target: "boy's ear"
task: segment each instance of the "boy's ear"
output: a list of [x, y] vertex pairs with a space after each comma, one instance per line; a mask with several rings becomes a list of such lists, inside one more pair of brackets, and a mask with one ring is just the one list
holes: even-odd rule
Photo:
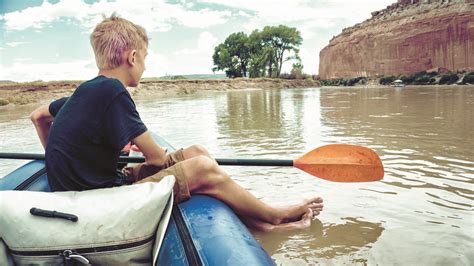
[[127, 61], [130, 66], [134, 66], [135, 65], [137, 52], [136, 50], [132, 50], [128, 53], [127, 60]]

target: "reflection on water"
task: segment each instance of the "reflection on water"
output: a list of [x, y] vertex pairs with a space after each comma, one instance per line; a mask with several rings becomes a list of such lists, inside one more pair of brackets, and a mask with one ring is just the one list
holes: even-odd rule
[[[304, 140], [301, 129], [305, 112], [301, 111], [304, 106], [304, 99], [302, 94], [294, 94], [282, 101], [283, 94], [276, 94], [269, 90], [253, 90], [255, 91], [232, 92], [227, 94], [226, 103], [216, 110], [219, 135], [225, 138], [227, 145], [233, 148], [238, 149], [242, 148], [246, 150], [248, 155], [259, 155], [278, 154], [281, 156], [292, 151], [298, 151], [304, 148]], [[275, 147], [274, 143], [279, 143], [279, 147]]]
[[[375, 243], [384, 230], [379, 224], [362, 221], [356, 218], [348, 217], [340, 219], [344, 222], [340, 224], [328, 224], [324, 225], [320, 220], [315, 220], [312, 224], [310, 229], [297, 232], [284, 232], [265, 234], [257, 232], [253, 232], [264, 246], [270, 255], [287, 254], [286, 258], [281, 258], [286, 261], [297, 260], [303, 260], [308, 263], [315, 263], [323, 261], [328, 261], [349, 254], [368, 249]], [[353, 261], [359, 262], [360, 260], [356, 258], [352, 258]]]
[[353, 136], [359, 137], [357, 143], [378, 148], [384, 162], [386, 173], [391, 177], [385, 179], [384, 183], [406, 189], [425, 189], [425, 199], [432, 203], [449, 208], [472, 211], [472, 202], [474, 195], [472, 188], [474, 167], [473, 160], [474, 100], [474, 94], [471, 89], [464, 89], [448, 87], [441, 87], [429, 88], [419, 88], [395, 89], [389, 88], [377, 90], [361, 90], [351, 93], [344, 91], [324, 91], [321, 98], [322, 108], [329, 110], [324, 113], [325, 121], [338, 131], [332, 135]]
[[[257, 238], [278, 264], [292, 265], [323, 264], [471, 265], [474, 261], [473, 214], [474, 188], [474, 88], [461, 86], [435, 87], [377, 88], [332, 88], [265, 90], [255, 89], [161, 98], [142, 97], [136, 99], [138, 110], [149, 129], [163, 135], [169, 142], [178, 147], [199, 143], [205, 145], [217, 158], [262, 158], [293, 159], [319, 146], [331, 143], [346, 143], [362, 145], [373, 148], [381, 156], [385, 169], [384, 181], [368, 183], [335, 183], [322, 180], [293, 168], [271, 167], [227, 167], [226, 169], [236, 181], [259, 198], [273, 204], [285, 204], [317, 193], [325, 199], [325, 209], [308, 230], [273, 234], [256, 233]], [[42, 150], [27, 116], [36, 106], [27, 106], [13, 109], [0, 109], [1, 150], [37, 152]], [[0, 177], [17, 167], [22, 163], [2, 160], [0, 164]]]

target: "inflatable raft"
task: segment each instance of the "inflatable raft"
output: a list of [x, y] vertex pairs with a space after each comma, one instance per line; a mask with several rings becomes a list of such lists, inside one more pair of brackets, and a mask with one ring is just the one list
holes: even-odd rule
[[[172, 214], [158, 258], [158, 265], [276, 265], [271, 258], [254, 238], [233, 211], [223, 202], [207, 196], [197, 195], [187, 201], [174, 206]], [[51, 191], [48, 182], [44, 160], [34, 160], [22, 166], [6, 176], [0, 179], [0, 190], [8, 190]], [[170, 150], [175, 149], [160, 136], [155, 136], [156, 142]]]

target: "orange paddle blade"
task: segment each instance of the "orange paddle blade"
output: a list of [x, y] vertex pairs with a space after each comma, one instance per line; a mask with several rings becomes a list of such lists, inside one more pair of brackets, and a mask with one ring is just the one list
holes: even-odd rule
[[332, 144], [319, 147], [294, 160], [294, 166], [308, 173], [330, 181], [341, 182], [364, 182], [377, 181], [382, 179], [384, 175], [384, 170], [383, 165], [378, 155], [371, 149], [362, 146], [343, 144]]

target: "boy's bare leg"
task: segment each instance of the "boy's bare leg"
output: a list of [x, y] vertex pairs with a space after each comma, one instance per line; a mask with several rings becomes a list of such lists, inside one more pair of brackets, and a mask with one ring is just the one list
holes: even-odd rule
[[242, 221], [248, 226], [261, 231], [268, 232], [283, 231], [287, 231], [297, 229], [303, 229], [307, 228], [311, 226], [311, 220], [315, 215], [312, 210], [313, 209], [308, 209], [299, 221], [283, 223], [276, 225], [260, 221], [261, 220], [252, 219], [245, 217], [241, 217]]
[[319, 213], [323, 209], [322, 199], [319, 197], [310, 198], [298, 204], [282, 207], [273, 207], [259, 200], [232, 180], [217, 164], [208, 154], [205, 149], [199, 146], [193, 146], [183, 150], [185, 160], [181, 162], [185, 174], [188, 179], [188, 184], [191, 194], [206, 194], [222, 200], [226, 203], [239, 215], [247, 218], [272, 224], [278, 224], [292, 222], [300, 220], [310, 207], [315, 212]]

